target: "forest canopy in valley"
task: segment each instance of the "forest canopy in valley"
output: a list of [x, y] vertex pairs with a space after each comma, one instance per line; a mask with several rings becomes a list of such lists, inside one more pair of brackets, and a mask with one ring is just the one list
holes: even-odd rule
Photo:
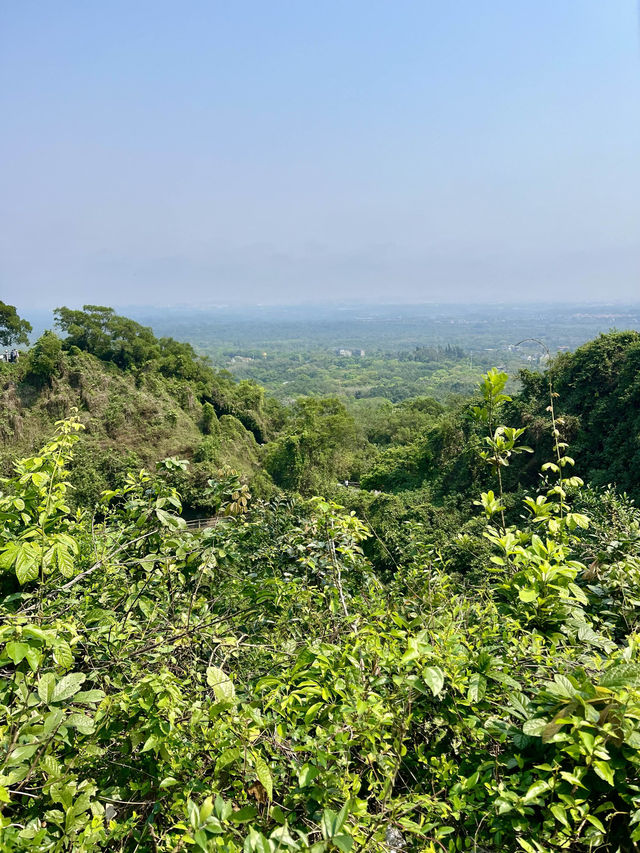
[[542, 372], [523, 371], [511, 392], [506, 371], [487, 369], [472, 396], [440, 401], [423, 395], [399, 401], [307, 396], [289, 404], [197, 356], [193, 349], [100, 306], [58, 311], [58, 333], [47, 330], [17, 362], [0, 364], [4, 477], [0, 484], [0, 821], [3, 849], [182, 851], [500, 851], [634, 851], [640, 840], [639, 750], [640, 746], [640, 513], [633, 502], [640, 486], [640, 333], [612, 332], [552, 360]]

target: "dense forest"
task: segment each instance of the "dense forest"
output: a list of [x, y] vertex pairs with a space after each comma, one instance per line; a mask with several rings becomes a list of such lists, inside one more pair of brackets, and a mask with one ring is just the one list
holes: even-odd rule
[[[0, 840], [1, 850], [92, 851], [332, 851], [479, 851], [620, 851], [640, 851], [640, 512], [633, 502], [640, 497], [640, 332], [612, 332], [551, 360], [541, 373], [523, 369], [513, 392], [504, 371], [488, 368], [471, 396], [343, 399], [333, 396], [272, 397], [259, 384], [214, 367], [190, 347], [101, 306], [56, 311], [56, 331], [46, 331], [16, 363], [1, 363], [0, 598]], [[431, 356], [426, 347], [413, 351], [413, 364]]]

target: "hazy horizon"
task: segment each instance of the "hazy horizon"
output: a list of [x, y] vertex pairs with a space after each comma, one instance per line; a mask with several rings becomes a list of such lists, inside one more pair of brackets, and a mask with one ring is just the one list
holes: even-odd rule
[[566, 302], [625, 303], [640, 295], [640, 67], [637, 6], [633, 0], [576, 0], [515, 4], [502, 0], [452, 5], [433, 2], [292, 4], [287, 2], [226, 4], [158, 2], [87, 4], [74, 1], [61, 5], [6, 4], [0, 12], [0, 107], [7, 120], [0, 142], [4, 170], [0, 182], [0, 298], [25, 310], [87, 303], [146, 306], [363, 303], [376, 304]]

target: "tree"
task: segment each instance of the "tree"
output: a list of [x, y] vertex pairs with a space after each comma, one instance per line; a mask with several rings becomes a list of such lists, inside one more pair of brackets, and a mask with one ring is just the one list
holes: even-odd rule
[[43, 334], [35, 343], [28, 356], [29, 374], [41, 382], [48, 381], [59, 370], [61, 363], [62, 347], [62, 343], [58, 337], [53, 331], [47, 330]]
[[31, 324], [27, 321], [19, 317], [15, 307], [0, 301], [0, 345], [7, 346], [23, 344], [28, 345], [29, 341], [28, 335], [32, 330]]
[[103, 361], [111, 361], [123, 369], [141, 365], [159, 355], [158, 343], [151, 329], [143, 326], [128, 318], [117, 315], [112, 308], [103, 306], [85, 305], [82, 310], [73, 310], [63, 306], [55, 310], [56, 324], [67, 336], [64, 340], [64, 347], [69, 348], [75, 346], [90, 353]]

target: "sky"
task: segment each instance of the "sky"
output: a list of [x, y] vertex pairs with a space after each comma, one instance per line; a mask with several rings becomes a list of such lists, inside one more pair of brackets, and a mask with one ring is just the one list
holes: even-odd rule
[[21, 0], [0, 5], [0, 299], [27, 309], [82, 304], [195, 305], [361, 301], [376, 302], [588, 300], [640, 300], [640, 47], [637, 4], [632, 0], [275, 0], [112, 0], [108, 2]]

